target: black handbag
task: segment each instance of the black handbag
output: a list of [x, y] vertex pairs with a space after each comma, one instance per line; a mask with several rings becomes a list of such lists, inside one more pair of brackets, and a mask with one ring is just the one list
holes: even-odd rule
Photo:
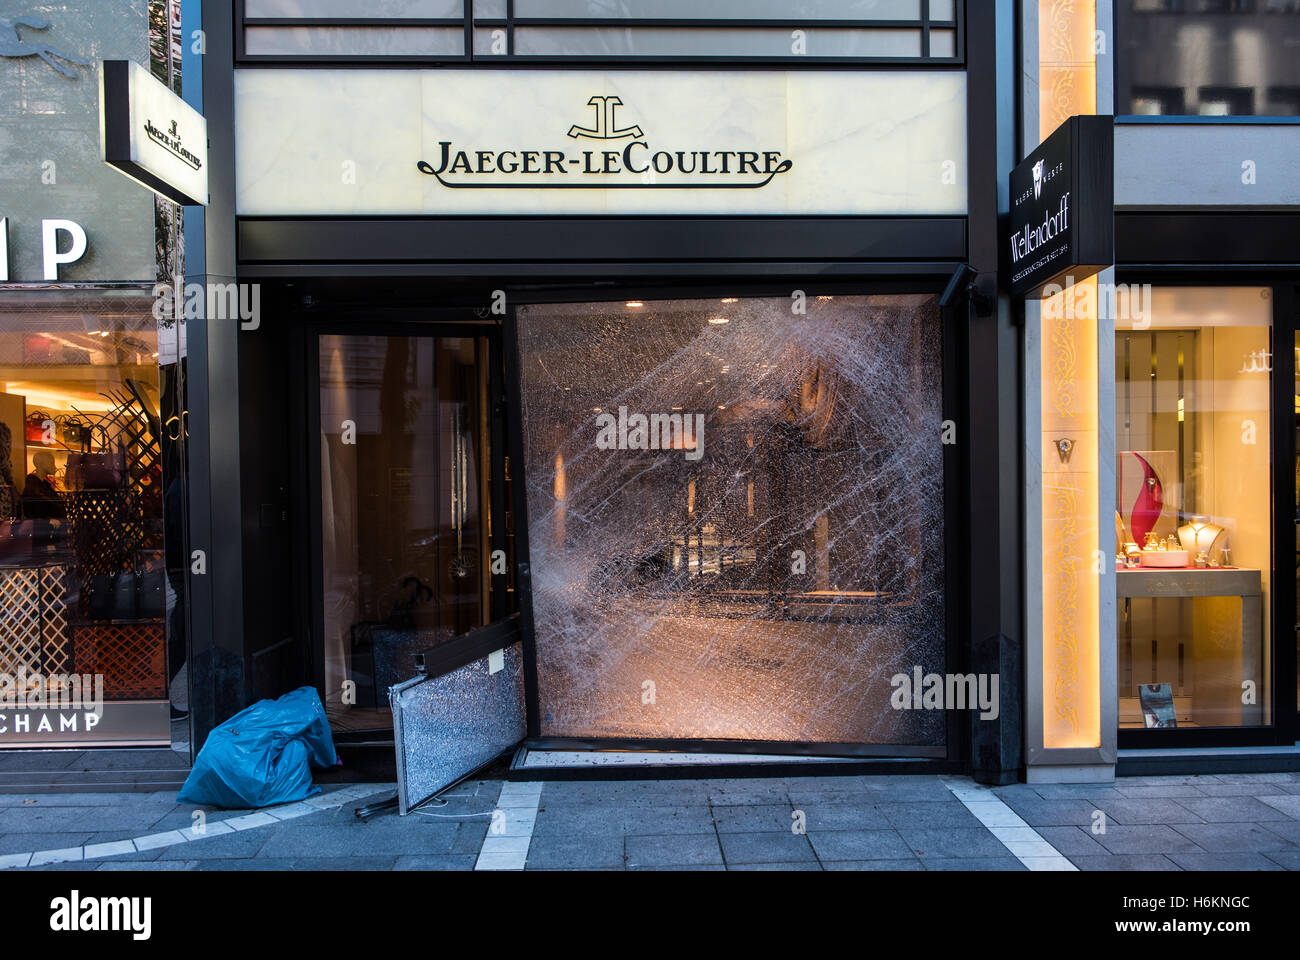
[[87, 614], [91, 619], [100, 620], [134, 619], [136, 603], [134, 574], [118, 572], [110, 574], [97, 574], [92, 577], [89, 584], [87, 600]]
[[122, 571], [117, 573], [96, 575], [90, 579], [87, 601], [87, 617], [96, 620], [132, 620], [144, 618], [160, 618], [165, 604], [164, 589], [161, 582], [162, 572], [139, 575], [131, 571]]
[[137, 617], [144, 619], [160, 619], [164, 616], [166, 608], [165, 575], [164, 569], [154, 571], [146, 571], [136, 575], [136, 603]]

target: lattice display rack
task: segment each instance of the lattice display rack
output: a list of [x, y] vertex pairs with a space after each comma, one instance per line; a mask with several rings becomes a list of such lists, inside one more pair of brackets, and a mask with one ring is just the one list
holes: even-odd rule
[[104, 695], [106, 700], [167, 699], [167, 686], [165, 630], [163, 623], [156, 621], [113, 621], [78, 623], [73, 626], [74, 659], [79, 673], [104, 675]]
[[23, 667], [29, 673], [64, 673], [72, 668], [72, 647], [68, 613], [66, 605], [67, 569], [62, 563], [42, 566], [0, 567], [0, 671], [14, 676]]

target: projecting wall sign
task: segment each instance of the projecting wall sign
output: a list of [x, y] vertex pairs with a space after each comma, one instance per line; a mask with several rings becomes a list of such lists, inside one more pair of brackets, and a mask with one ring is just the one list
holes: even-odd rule
[[242, 71], [236, 73], [238, 213], [244, 215], [632, 214], [964, 214], [966, 209], [966, 148], [965, 76], [959, 72], [603, 71]]
[[123, 60], [104, 61], [101, 73], [101, 134], [103, 159], [149, 189], [178, 203], [189, 205], [205, 205], [208, 200], [206, 122], [202, 116], [139, 64]]
[[1068, 119], [1021, 162], [1010, 175], [1010, 235], [1013, 296], [1035, 296], [1046, 284], [1072, 278], [1076, 283], [1114, 264], [1114, 169], [1113, 120], [1108, 116], [1078, 116]]

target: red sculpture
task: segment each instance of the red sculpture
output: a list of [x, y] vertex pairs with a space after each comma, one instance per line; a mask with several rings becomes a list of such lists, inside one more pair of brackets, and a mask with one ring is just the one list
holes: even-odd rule
[[1152, 466], [1140, 454], [1132, 453], [1142, 465], [1144, 476], [1142, 484], [1131, 513], [1130, 526], [1135, 542], [1140, 546], [1144, 543], [1146, 535], [1154, 527], [1162, 512], [1163, 506], [1163, 489], [1159, 478]]

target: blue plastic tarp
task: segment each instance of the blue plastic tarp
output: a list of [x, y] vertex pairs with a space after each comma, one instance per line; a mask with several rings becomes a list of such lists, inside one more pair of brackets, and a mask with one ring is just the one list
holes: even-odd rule
[[233, 809], [257, 808], [302, 800], [321, 791], [312, 782], [311, 767], [323, 769], [339, 764], [324, 709], [315, 687], [303, 686], [275, 700], [261, 700], [211, 730], [178, 797], [179, 802]]

